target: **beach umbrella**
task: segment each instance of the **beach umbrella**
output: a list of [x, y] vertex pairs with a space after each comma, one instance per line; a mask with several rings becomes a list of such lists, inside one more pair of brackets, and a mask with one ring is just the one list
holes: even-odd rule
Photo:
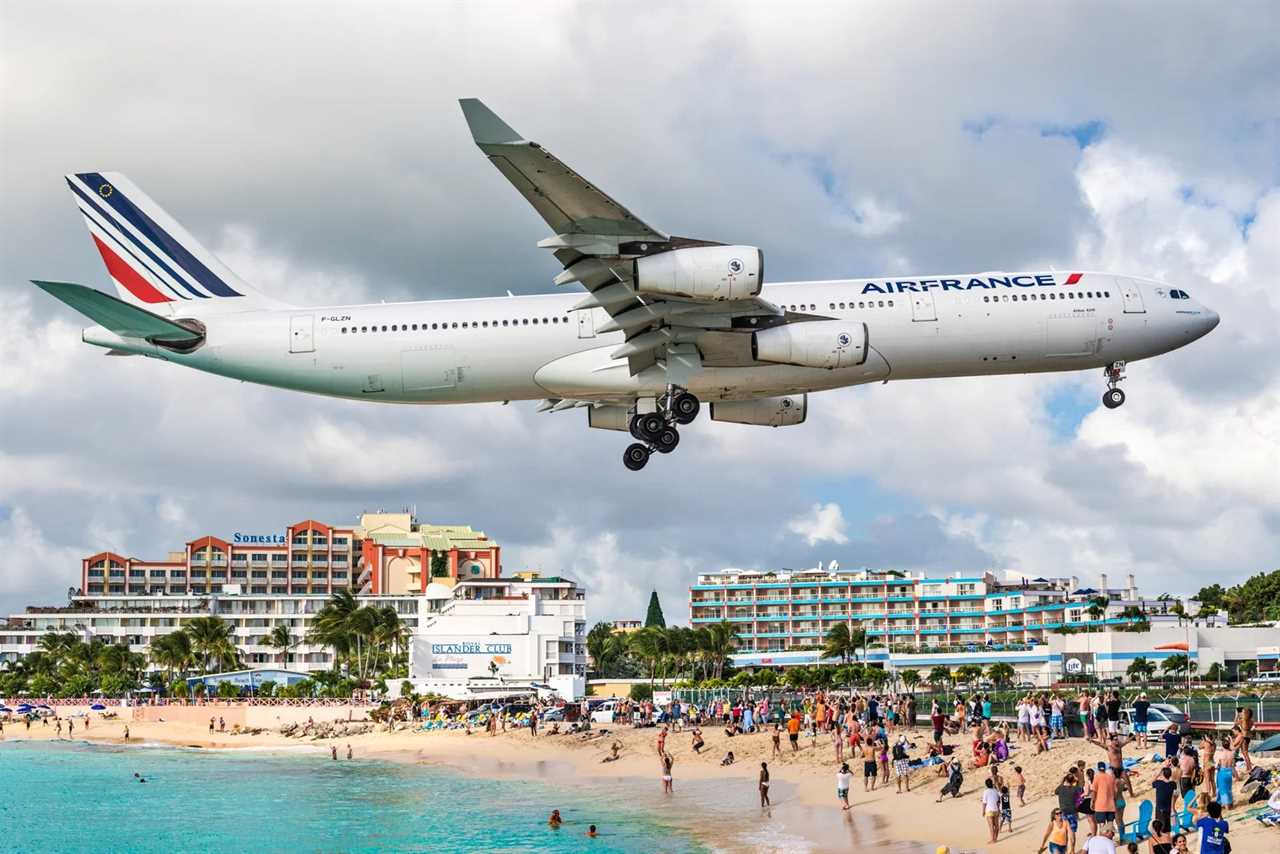
[[90, 706], [90, 710], [95, 711], [104, 711], [108, 708], [106, 706], [100, 703], [95, 703]]
[[15, 711], [6, 705], [0, 705], [0, 713], [5, 713]]
[[28, 704], [23, 703], [18, 706], [16, 711], [20, 713], [26, 713], [32, 710], [32, 706]]
[[51, 707], [46, 704], [42, 703], [36, 706], [37, 709], [51, 710]]

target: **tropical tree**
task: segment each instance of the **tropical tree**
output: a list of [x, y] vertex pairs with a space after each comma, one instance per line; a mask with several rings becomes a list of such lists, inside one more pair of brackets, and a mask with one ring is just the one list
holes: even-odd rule
[[1226, 670], [1220, 662], [1214, 662], [1208, 669], [1205, 674], [1205, 678], [1210, 682], [1217, 683], [1221, 683], [1226, 681]]
[[667, 652], [667, 639], [665, 631], [661, 627], [653, 626], [647, 626], [629, 635], [628, 650], [639, 659], [644, 662], [648, 670], [651, 690], [659, 664]]
[[1186, 654], [1179, 653], [1168, 656], [1161, 665], [1161, 669], [1168, 675], [1175, 676], [1183, 674], [1187, 672], [1189, 659]]
[[286, 623], [277, 623], [266, 638], [266, 644], [278, 650], [282, 667], [287, 665], [288, 652], [296, 644]]
[[614, 630], [610, 624], [605, 622], [597, 622], [587, 634], [587, 651], [596, 673], [600, 676], [608, 676], [612, 656], [616, 649], [611, 643]]
[[937, 665], [932, 668], [929, 673], [927, 679], [928, 683], [937, 690], [943, 690], [950, 687], [953, 681], [953, 677], [950, 669], [942, 665]]
[[721, 621], [705, 626], [706, 653], [714, 679], [722, 678], [725, 665], [739, 642], [736, 628], [729, 621]]
[[192, 666], [195, 660], [190, 635], [181, 629], [153, 639], [150, 648], [150, 655], [155, 663], [166, 669], [167, 682], [173, 682], [175, 672], [184, 672]]
[[899, 672], [899, 676], [903, 683], [910, 693], [914, 693], [914, 688], [921, 683], [922, 679], [920, 671], [916, 669], [905, 669]]
[[1089, 599], [1089, 604], [1086, 609], [1092, 622], [1097, 622], [1106, 614], [1106, 608], [1109, 602], [1108, 598], [1104, 596], [1097, 596]]
[[988, 666], [986, 673], [987, 678], [998, 687], [1006, 686], [1012, 683], [1016, 674], [1014, 667], [1006, 662], [997, 662]]
[[[859, 649], [865, 646], [866, 638], [865, 628], [852, 628], [846, 623], [837, 623], [830, 628], [824, 637], [823, 657], [840, 659], [843, 665], [847, 665], [857, 660]], [[852, 690], [852, 682], [849, 689]]]
[[1237, 679], [1243, 681], [1249, 679], [1256, 673], [1257, 667], [1256, 661], [1243, 661], [1237, 664]]
[[208, 615], [194, 618], [186, 623], [183, 628], [190, 637], [193, 655], [200, 666], [201, 674], [208, 673], [211, 664], [216, 664], [223, 670], [236, 668], [239, 662], [239, 652], [234, 644], [232, 626], [216, 615]]
[[1143, 656], [1137, 656], [1126, 669], [1127, 676], [1132, 680], [1145, 683], [1153, 676], [1156, 670], [1156, 665]]
[[958, 682], [970, 685], [978, 680], [982, 675], [982, 669], [979, 665], [973, 664], [960, 665], [956, 670], [956, 678]]

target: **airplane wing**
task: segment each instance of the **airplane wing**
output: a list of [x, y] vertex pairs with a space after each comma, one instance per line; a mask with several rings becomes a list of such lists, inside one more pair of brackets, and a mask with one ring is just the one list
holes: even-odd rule
[[180, 346], [197, 342], [203, 337], [202, 333], [133, 305], [90, 287], [69, 283], [33, 281], [35, 285], [112, 332], [123, 337]]
[[[612, 318], [596, 332], [624, 331], [625, 343], [611, 354], [614, 359], [627, 359], [632, 376], [661, 361], [671, 383], [678, 385], [701, 365], [701, 355], [693, 342], [709, 331], [750, 331], [786, 321], [785, 311], [756, 296], [762, 283], [763, 261], [757, 249], [669, 235], [645, 222], [538, 144], [525, 139], [476, 98], [459, 101], [476, 145], [530, 203], [555, 234], [537, 244], [552, 251], [565, 270], [554, 279], [558, 286], [579, 282], [590, 292], [573, 310], [604, 309]], [[677, 259], [656, 259], [667, 252], [718, 246], [722, 251]], [[708, 263], [724, 264], [726, 271], [717, 267], [718, 285], [706, 287]], [[652, 279], [657, 287], [645, 286]]]

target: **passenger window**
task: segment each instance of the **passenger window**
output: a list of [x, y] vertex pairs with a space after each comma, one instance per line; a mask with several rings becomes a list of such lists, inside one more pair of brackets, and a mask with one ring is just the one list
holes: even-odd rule
[[840, 309], [843, 310], [845, 309], [846, 305], [843, 301], [839, 305]]
[[985, 295], [984, 296], [984, 302], [988, 302], [990, 301], [990, 297]]
[[458, 323], [456, 322], [452, 322], [450, 328], [455, 329], [459, 328], [458, 327]]
[[894, 305], [893, 300], [889, 300], [888, 302], [888, 306], [891, 307]]
[[834, 310], [836, 309], [836, 305], [834, 302], [829, 304], [830, 305], [830, 309], [828, 310]]
[[865, 301], [861, 301], [857, 304], [860, 309], [865, 308]]
[[879, 302], [878, 300], [878, 306], [880, 307], [884, 307], [885, 305], [884, 301], [880, 300]]
[[1034, 293], [1030, 295], [1032, 301], [1036, 301], [1038, 296], [1038, 295]]

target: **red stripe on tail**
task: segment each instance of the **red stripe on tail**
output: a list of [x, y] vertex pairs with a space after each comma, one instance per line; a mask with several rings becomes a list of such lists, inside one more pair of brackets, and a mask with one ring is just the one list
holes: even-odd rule
[[95, 235], [91, 235], [111, 276], [137, 298], [145, 303], [151, 304], [174, 301], [159, 291], [118, 256]]
[[1073, 285], [1078, 283], [1082, 277], [1082, 274], [1078, 273], [1071, 273], [1068, 277], [1064, 283], [1064, 285]]

